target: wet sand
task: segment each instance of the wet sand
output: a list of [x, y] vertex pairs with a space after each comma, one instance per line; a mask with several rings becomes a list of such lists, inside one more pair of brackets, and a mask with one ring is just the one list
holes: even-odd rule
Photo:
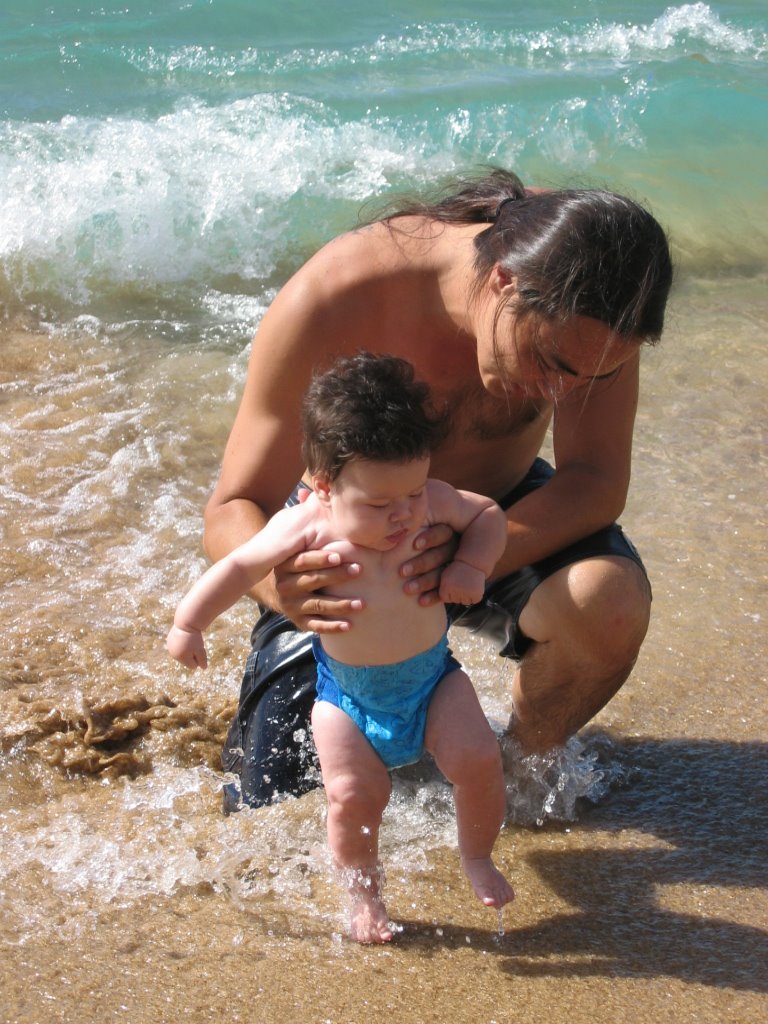
[[[168, 663], [161, 646], [174, 601], [200, 569], [199, 519], [235, 405], [246, 354], [80, 331], [65, 336], [13, 331], [0, 336], [3, 501], [0, 842], [0, 1018], [9, 1023], [270, 1021], [351, 1024], [380, 1015], [415, 1022], [633, 1021], [762, 1022], [768, 1017], [768, 716], [765, 699], [766, 532], [765, 495], [768, 300], [764, 280], [685, 283], [678, 292], [662, 348], [645, 353], [632, 494], [623, 522], [645, 557], [655, 588], [651, 631], [632, 678], [582, 738], [583, 752], [549, 768], [549, 797], [574, 811], [575, 820], [507, 825], [496, 849], [518, 892], [502, 923], [474, 900], [456, 860], [449, 794], [427, 766], [423, 785], [405, 773], [385, 822], [388, 907], [403, 930], [389, 948], [358, 948], [344, 939], [343, 909], [328, 875], [321, 794], [223, 819], [217, 755], [239, 686], [237, 641], [246, 633], [251, 611], [245, 601], [212, 634], [213, 669], [192, 677]], [[503, 669], [486, 646], [457, 631], [453, 639], [494, 722], [508, 712]], [[536, 818], [535, 798], [518, 795], [516, 806]]]

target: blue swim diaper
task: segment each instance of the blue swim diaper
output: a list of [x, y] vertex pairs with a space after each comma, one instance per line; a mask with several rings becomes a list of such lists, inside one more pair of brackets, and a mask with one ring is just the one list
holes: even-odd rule
[[434, 690], [446, 675], [461, 667], [450, 651], [446, 634], [440, 640], [430, 649], [404, 661], [388, 664], [368, 666], [349, 665], [331, 658], [324, 650], [317, 635], [313, 637], [312, 646], [317, 663], [317, 700], [328, 702], [341, 709], [352, 719], [374, 748], [389, 769], [417, 762], [423, 753], [427, 711]]

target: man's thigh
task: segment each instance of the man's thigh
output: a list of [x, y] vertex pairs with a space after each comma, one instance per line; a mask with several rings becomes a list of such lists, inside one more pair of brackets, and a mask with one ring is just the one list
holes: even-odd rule
[[453, 607], [449, 609], [452, 624], [485, 634], [498, 645], [501, 656], [521, 659], [542, 629], [527, 632], [534, 614], [533, 608], [524, 616], [534, 593], [538, 592], [537, 617], [541, 618], [543, 604], [555, 611], [555, 606], [548, 599], [548, 591], [560, 590], [554, 583], [542, 591], [538, 590], [545, 582], [555, 577], [560, 581], [566, 579], [572, 567], [595, 560], [603, 560], [616, 566], [620, 576], [625, 572], [630, 581], [637, 581], [638, 593], [644, 593], [650, 602], [650, 585], [639, 553], [618, 524], [613, 524], [536, 563], [491, 583], [482, 602], [469, 608]]
[[519, 613], [517, 623], [518, 634], [535, 644], [563, 640], [576, 658], [580, 651], [604, 649], [606, 655], [613, 645], [622, 651], [627, 643], [633, 647], [642, 642], [649, 622], [651, 596], [650, 587], [643, 567], [627, 556], [595, 556], [570, 563], [547, 577], [534, 589]]

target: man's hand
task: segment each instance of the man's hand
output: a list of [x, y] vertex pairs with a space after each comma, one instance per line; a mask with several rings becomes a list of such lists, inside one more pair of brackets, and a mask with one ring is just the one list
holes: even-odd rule
[[325, 595], [322, 591], [360, 574], [360, 566], [355, 563], [342, 563], [339, 553], [320, 550], [310, 550], [290, 558], [274, 569], [275, 606], [301, 630], [324, 634], [348, 631], [353, 626], [348, 617], [362, 609], [363, 601], [352, 598], [338, 598]]
[[439, 593], [441, 575], [445, 566], [451, 562], [458, 547], [459, 536], [446, 524], [437, 524], [427, 528], [415, 539], [414, 546], [422, 553], [402, 564], [400, 574], [408, 579], [403, 588], [408, 594], [417, 595], [419, 604], [425, 606], [433, 605], [441, 600]]

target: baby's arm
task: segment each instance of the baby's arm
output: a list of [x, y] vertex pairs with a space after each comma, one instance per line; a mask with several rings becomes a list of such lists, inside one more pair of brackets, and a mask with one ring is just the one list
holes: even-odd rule
[[493, 499], [467, 491], [459, 491], [442, 481], [430, 480], [428, 486], [431, 522], [445, 522], [460, 534], [460, 542], [453, 561], [443, 569], [439, 591], [440, 599], [445, 602], [472, 604], [482, 599], [486, 581], [506, 547], [507, 521], [503, 511]]
[[212, 621], [230, 607], [278, 564], [306, 547], [308, 518], [304, 504], [282, 510], [272, 517], [261, 531], [209, 568], [180, 602], [176, 610], [173, 625], [167, 637], [167, 647], [171, 655], [188, 668], [207, 668], [207, 658], [202, 633]]

